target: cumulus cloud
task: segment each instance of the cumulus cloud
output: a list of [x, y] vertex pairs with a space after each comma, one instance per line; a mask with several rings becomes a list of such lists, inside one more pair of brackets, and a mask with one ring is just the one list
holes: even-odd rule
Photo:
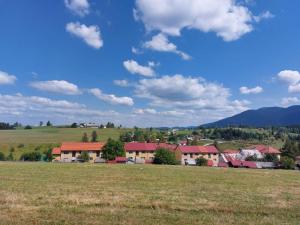
[[263, 92], [263, 88], [259, 86], [252, 88], [245, 87], [241, 87], [240, 90], [241, 94], [258, 94]]
[[25, 120], [32, 118], [38, 121], [42, 118], [52, 118], [53, 120], [57, 120], [57, 118], [62, 118], [64, 121], [69, 118], [74, 120], [79, 117], [82, 119], [100, 118], [113, 116], [117, 114], [116, 112], [112, 111], [107, 111], [103, 112], [98, 110], [88, 109], [86, 105], [68, 101], [64, 100], [55, 100], [43, 97], [35, 96], [24, 96], [20, 94], [10, 95], [4, 95], [0, 94], [0, 117], [2, 116], [6, 118], [14, 116], [19, 116], [13, 118], [17, 118]]
[[[136, 7], [134, 10], [134, 16], [136, 20], [140, 20], [144, 23], [147, 30], [157, 30], [168, 35], [172, 35], [179, 36], [182, 29], [196, 29], [205, 32], [214, 32], [226, 41], [231, 41], [236, 40], [253, 30], [253, 26], [252, 23], [255, 22], [255, 18], [247, 7], [237, 3], [233, 0], [190, 0], [188, 4], [185, 0], [136, 0]], [[266, 14], [259, 17], [260, 18], [270, 16]], [[260, 20], [257, 17], [256, 20]]]
[[288, 70], [284, 70], [277, 74], [279, 80], [284, 82], [288, 84], [288, 91], [291, 93], [296, 93], [300, 92], [300, 73], [298, 71]]
[[174, 53], [180, 56], [182, 59], [187, 60], [191, 59], [191, 57], [187, 54], [182, 51], [178, 50], [176, 45], [170, 42], [169, 41], [166, 35], [165, 35], [161, 33], [159, 35], [153, 36], [151, 40], [144, 43], [143, 47], [156, 51], [165, 52], [169, 52]]
[[77, 85], [74, 84], [64, 80], [52, 80], [48, 81], [39, 81], [31, 82], [30, 85], [32, 87], [39, 90], [44, 91], [58, 93], [69, 95], [77, 95], [81, 94], [81, 90], [79, 89]]
[[132, 53], [137, 55], [142, 54], [142, 51], [139, 49], [135, 47], [132, 47], [131, 49]]
[[228, 89], [219, 84], [208, 82], [201, 78], [185, 77], [181, 75], [175, 75], [173, 76], [164, 76], [160, 78], [150, 79], [142, 79], [136, 86], [135, 93], [137, 97], [148, 99], [151, 101], [150, 105], [158, 107], [176, 109], [185, 109], [188, 107], [189, 109], [214, 111], [220, 113], [230, 114], [246, 110], [249, 102], [245, 101], [229, 101], [230, 93]]
[[134, 103], [133, 99], [129, 97], [118, 97], [112, 94], [104, 94], [100, 89], [96, 88], [92, 89], [90, 89], [89, 92], [90, 93], [99, 99], [106, 102], [111, 104], [114, 105], [121, 105], [132, 106]]
[[7, 85], [14, 84], [17, 79], [16, 76], [8, 74], [7, 72], [1, 71], [0, 72], [0, 85]]
[[281, 103], [281, 105], [286, 107], [289, 106], [297, 104], [300, 104], [300, 99], [296, 97], [289, 97], [285, 98], [282, 98]]
[[100, 49], [103, 45], [103, 41], [102, 39], [100, 30], [98, 26], [94, 25], [88, 26], [84, 24], [80, 24], [79, 22], [74, 23], [72, 22], [66, 25], [66, 31], [81, 39], [88, 45], [96, 49]]
[[147, 66], [143, 66], [138, 64], [136, 61], [132, 60], [128, 60], [123, 62], [123, 66], [131, 73], [133, 74], [137, 74], [148, 77], [152, 77], [155, 76], [155, 73], [152, 67], [154, 66], [151, 64]]
[[89, 14], [90, 10], [90, 5], [88, 1], [89, 0], [65, 0], [65, 6], [70, 10], [77, 15], [81, 16], [82, 17], [88, 14]]

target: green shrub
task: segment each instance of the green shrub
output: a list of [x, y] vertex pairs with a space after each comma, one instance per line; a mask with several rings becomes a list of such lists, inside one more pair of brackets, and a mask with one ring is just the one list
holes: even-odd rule
[[285, 156], [283, 157], [282, 157], [280, 161], [281, 163], [281, 167], [284, 169], [294, 169], [295, 167], [295, 163], [294, 159], [286, 156]]
[[208, 162], [208, 160], [202, 157], [200, 157], [196, 159], [196, 165], [199, 166], [207, 166]]
[[0, 161], [5, 161], [6, 159], [6, 158], [4, 154], [5, 153], [0, 152]]
[[167, 149], [163, 148], [160, 148], [156, 150], [154, 159], [153, 163], [156, 164], [176, 165], [177, 163], [176, 157], [174, 152], [171, 151]]
[[90, 158], [89, 155], [89, 153], [85, 151], [83, 152], [82, 152], [80, 156], [77, 158], [83, 160], [84, 162], [88, 162]]
[[28, 153], [23, 153], [20, 158], [20, 160], [25, 161], [40, 161], [42, 157], [41, 153], [39, 152], [30, 152]]
[[24, 144], [20, 144], [19, 143], [18, 148], [24, 148], [26, 146]]

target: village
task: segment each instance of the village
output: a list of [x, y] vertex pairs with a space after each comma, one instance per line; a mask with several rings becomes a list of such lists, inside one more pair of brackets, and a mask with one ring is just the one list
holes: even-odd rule
[[118, 156], [111, 160], [104, 160], [102, 149], [105, 143], [101, 142], [92, 143], [78, 142], [65, 142], [59, 147], [53, 149], [52, 154], [54, 158], [52, 162], [62, 162], [66, 163], [77, 162], [82, 162], [80, 155], [84, 152], [88, 154], [90, 164], [91, 163], [113, 163], [136, 164], [153, 164], [156, 152], [160, 149], [164, 149], [173, 152], [179, 165], [196, 166], [199, 159], [204, 159], [206, 162], [205, 166], [214, 167], [226, 167], [260, 169], [271, 168], [276, 168], [280, 158], [281, 152], [277, 149], [270, 146], [262, 145], [254, 145], [244, 149], [236, 150], [229, 149], [221, 152], [214, 146], [188, 146], [184, 144], [178, 144], [178, 145], [163, 143], [150, 143], [130, 142], [124, 144], [125, 156]]

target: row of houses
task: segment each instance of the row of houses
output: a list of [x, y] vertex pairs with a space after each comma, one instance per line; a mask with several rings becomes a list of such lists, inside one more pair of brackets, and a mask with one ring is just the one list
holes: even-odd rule
[[[238, 150], [225, 150], [221, 154], [215, 146], [189, 146], [175, 145], [163, 143], [145, 143], [131, 142], [125, 144], [124, 147], [126, 153], [126, 157], [120, 157], [116, 158], [115, 162], [151, 163], [153, 162], [156, 150], [160, 148], [164, 148], [174, 152], [177, 159], [183, 165], [195, 165], [197, 158], [203, 157], [203, 158], [207, 159], [209, 166], [220, 167], [229, 167], [227, 166], [236, 167], [261, 168], [265, 165], [259, 165], [253, 162], [246, 161], [246, 158], [250, 156], [254, 156], [258, 159], [262, 159], [267, 154], [275, 155], [280, 160], [280, 151], [269, 146], [261, 145], [252, 146], [246, 149]], [[100, 142], [94, 143], [72, 142], [65, 142], [59, 147], [53, 149], [52, 153], [55, 158], [54, 161], [65, 162], [75, 162], [83, 152], [88, 152], [90, 158], [90, 162], [103, 162], [102, 156], [102, 149], [105, 143]]]

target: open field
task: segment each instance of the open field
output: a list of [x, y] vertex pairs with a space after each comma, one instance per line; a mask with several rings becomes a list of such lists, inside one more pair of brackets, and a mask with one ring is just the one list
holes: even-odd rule
[[[121, 133], [126, 131], [128, 129], [103, 129], [81, 128], [67, 128], [44, 127], [40, 128], [36, 128], [27, 130], [22, 129], [12, 130], [0, 130], [0, 151], [8, 155], [10, 148], [15, 147], [14, 157], [18, 160], [22, 153], [37, 150], [42, 152], [48, 149], [59, 145], [63, 142], [75, 141], [76, 142], [80, 141], [84, 132], [86, 132], [90, 137], [92, 131], [96, 130], [99, 136], [99, 141], [105, 141], [109, 138], [118, 139]], [[24, 145], [24, 147], [19, 148], [20, 143]]]
[[300, 185], [299, 172], [295, 171], [267, 170], [234, 169], [189, 167], [175, 166], [129, 165], [66, 164], [34, 163], [0, 163], [0, 224], [28, 225], [33, 224], [74, 224], [78, 225], [87, 224], [218, 224], [299, 224], [300, 218]]

